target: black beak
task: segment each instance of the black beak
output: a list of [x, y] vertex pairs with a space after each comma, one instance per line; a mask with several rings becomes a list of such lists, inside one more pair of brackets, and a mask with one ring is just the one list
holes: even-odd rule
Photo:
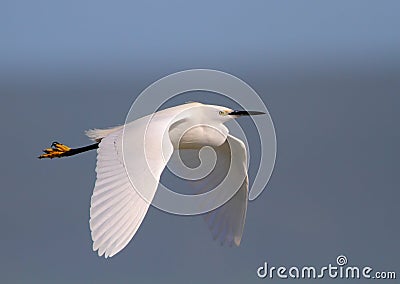
[[264, 112], [256, 111], [233, 111], [229, 113], [228, 114], [228, 115], [243, 116], [258, 115], [265, 114]]

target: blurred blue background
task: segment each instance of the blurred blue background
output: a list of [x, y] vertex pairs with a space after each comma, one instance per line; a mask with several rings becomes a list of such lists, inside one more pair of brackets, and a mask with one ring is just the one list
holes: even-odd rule
[[[0, 282], [7, 283], [244, 283], [284, 281], [277, 279], [258, 280], [256, 270], [265, 260], [274, 266], [313, 265], [318, 267], [333, 263], [339, 254], [345, 254], [352, 265], [370, 266], [377, 270], [394, 270], [399, 268], [399, 194], [400, 48], [400, 3], [396, 1], [223, 1], [150, 1], [142, 3], [129, 1], [0, 1], [0, 96], [1, 150], [0, 247], [3, 255], [0, 264]], [[170, 215], [152, 208], [132, 242], [114, 258], [105, 260], [92, 253], [88, 222], [90, 198], [95, 179], [95, 152], [63, 160], [39, 161], [35, 157], [55, 139], [72, 146], [85, 145], [89, 142], [82, 131], [95, 127], [107, 127], [122, 123], [135, 97], [152, 82], [174, 72], [194, 68], [209, 68], [228, 72], [247, 82], [261, 95], [273, 118], [277, 132], [278, 150], [275, 171], [264, 193], [249, 205], [243, 240], [239, 248], [222, 247], [213, 241], [202, 218]], [[348, 280], [327, 280], [323, 283], [344, 283]]]

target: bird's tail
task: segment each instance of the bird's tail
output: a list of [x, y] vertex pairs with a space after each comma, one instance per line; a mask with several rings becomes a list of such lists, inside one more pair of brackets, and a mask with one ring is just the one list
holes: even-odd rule
[[114, 132], [122, 128], [124, 126], [118, 126], [114, 127], [105, 129], [92, 129], [85, 131], [86, 136], [88, 136], [91, 140], [99, 142], [101, 139]]

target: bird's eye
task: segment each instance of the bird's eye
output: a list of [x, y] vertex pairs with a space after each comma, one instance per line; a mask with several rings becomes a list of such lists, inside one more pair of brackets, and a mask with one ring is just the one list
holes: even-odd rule
[[219, 111], [219, 115], [223, 115], [222, 116], [226, 115], [226, 112], [224, 111]]

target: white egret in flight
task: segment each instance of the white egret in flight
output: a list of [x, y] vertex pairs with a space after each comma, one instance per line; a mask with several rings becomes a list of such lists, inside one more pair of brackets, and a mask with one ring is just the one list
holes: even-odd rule
[[[247, 159], [246, 148], [243, 142], [230, 134], [224, 123], [232, 119], [242, 116], [265, 114], [257, 111], [236, 111], [225, 107], [198, 103], [188, 103], [159, 111], [121, 126], [107, 129], [95, 129], [87, 131], [86, 135], [97, 143], [85, 147], [73, 149], [55, 141], [51, 148], [45, 149], [43, 154], [38, 158], [50, 158], [70, 156], [90, 150], [97, 149], [96, 182], [91, 200], [90, 215], [90, 226], [93, 243], [93, 250], [98, 252], [98, 256], [112, 257], [126, 246], [136, 233], [146, 214], [156, 191], [160, 177], [174, 150], [189, 149], [200, 149], [205, 146], [212, 146], [219, 157], [225, 161], [216, 165], [216, 174], [225, 173], [229, 166], [234, 176], [244, 176], [234, 194], [227, 202], [218, 208], [205, 214], [205, 218], [212, 232], [215, 239], [219, 239], [222, 243], [239, 246], [242, 236], [247, 207], [248, 197]], [[232, 159], [232, 155], [237, 155], [239, 159]]]

